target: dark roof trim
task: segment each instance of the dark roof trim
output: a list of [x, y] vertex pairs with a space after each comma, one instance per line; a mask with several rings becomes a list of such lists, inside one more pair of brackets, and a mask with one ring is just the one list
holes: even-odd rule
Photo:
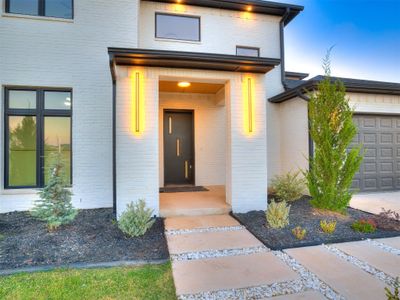
[[[251, 8], [251, 12], [270, 15], [283, 16], [288, 8], [291, 12], [285, 22], [285, 26], [300, 13], [304, 8], [303, 6], [283, 3], [265, 1], [261, 0], [182, 0], [181, 4], [197, 6], [240, 11], [247, 11], [250, 6]], [[144, 1], [161, 2], [168, 3], [172, 3], [176, 4], [178, 2], [175, 0], [142, 0]]]
[[297, 80], [301, 80], [309, 76], [309, 74], [307, 73], [294, 72], [286, 71], [285, 73], [285, 77], [293, 77], [299, 79]]
[[155, 67], [180, 68], [201, 69], [238, 72], [261, 73], [267, 73], [280, 63], [280, 59], [257, 57], [253, 57], [230, 55], [192, 52], [170, 51], [160, 50], [140, 49], [108, 48], [111, 65], [129, 65]]
[[[400, 83], [387, 82], [364, 80], [354, 79], [348, 78], [332, 77], [333, 82], [334, 81], [338, 80], [342, 81], [346, 88], [346, 91], [349, 92], [368, 93], [379, 94], [400, 95]], [[268, 101], [274, 103], [278, 103], [286, 101], [296, 97], [300, 94], [305, 94], [316, 89], [318, 83], [324, 79], [324, 76], [319, 75], [308, 80], [303, 83], [295, 88], [290, 89], [282, 93], [268, 99]]]

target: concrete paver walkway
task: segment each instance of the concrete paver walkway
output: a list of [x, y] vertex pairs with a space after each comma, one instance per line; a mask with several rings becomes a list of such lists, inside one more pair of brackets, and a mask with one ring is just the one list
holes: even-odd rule
[[278, 300], [315, 299], [386, 299], [384, 290], [385, 286], [393, 286], [395, 277], [400, 275], [400, 237], [370, 241], [365, 241], [291, 249], [280, 251], [271, 251], [267, 248], [234, 219], [227, 215], [180, 217], [167, 218], [165, 222], [166, 234], [172, 262], [172, 268], [178, 299], [262, 299], [273, 298]]

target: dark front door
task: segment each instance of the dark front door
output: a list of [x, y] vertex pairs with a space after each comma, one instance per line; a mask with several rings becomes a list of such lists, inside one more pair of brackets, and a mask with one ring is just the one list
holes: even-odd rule
[[194, 155], [193, 118], [193, 112], [183, 111], [164, 111], [164, 179], [165, 185], [172, 184], [182, 185], [183, 184], [193, 184], [194, 164]]

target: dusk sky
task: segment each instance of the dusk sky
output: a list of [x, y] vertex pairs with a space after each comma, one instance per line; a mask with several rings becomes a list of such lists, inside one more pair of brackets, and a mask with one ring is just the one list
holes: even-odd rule
[[331, 55], [332, 61], [332, 75], [336, 76], [375, 80], [400, 82], [400, 0], [288, 0], [281, 2], [303, 5], [304, 9], [285, 29], [285, 35], [286, 71], [309, 72], [311, 76], [322, 74], [321, 61], [330, 46], [335, 45]]

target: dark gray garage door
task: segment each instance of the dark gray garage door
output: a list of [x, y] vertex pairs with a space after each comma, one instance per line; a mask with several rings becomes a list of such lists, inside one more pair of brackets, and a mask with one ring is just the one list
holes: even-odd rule
[[372, 191], [393, 190], [400, 189], [400, 116], [360, 115], [354, 115], [354, 121], [358, 128], [358, 133], [354, 142], [363, 144], [365, 152], [363, 161], [359, 171], [354, 178], [353, 187], [360, 191]]

